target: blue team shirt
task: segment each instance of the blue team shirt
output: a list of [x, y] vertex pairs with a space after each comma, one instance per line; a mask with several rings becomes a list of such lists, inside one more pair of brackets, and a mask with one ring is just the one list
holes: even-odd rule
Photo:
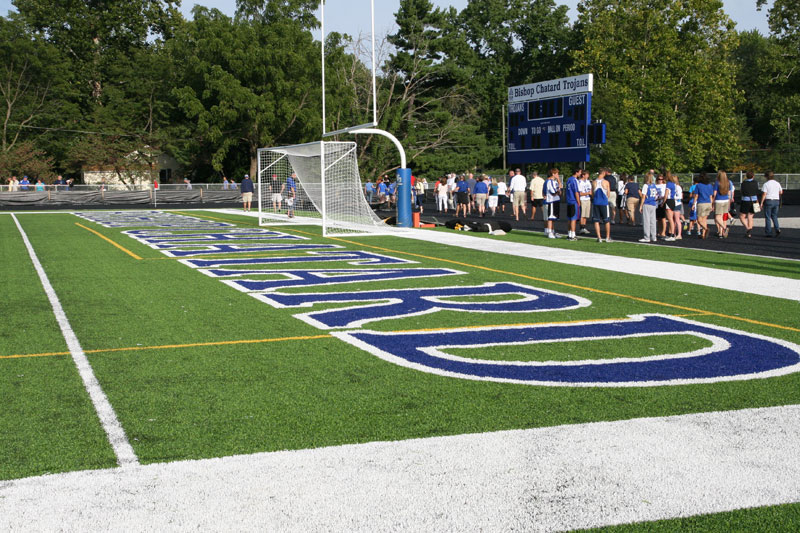
[[670, 191], [670, 198], [675, 199], [676, 197], [676, 190], [675, 183], [670, 181], [666, 183], [666, 189]]
[[489, 190], [487, 185], [485, 181], [480, 181], [475, 184], [474, 191], [475, 194], [487, 194]]
[[[730, 198], [729, 194], [725, 194], [725, 195], [719, 193], [719, 182], [715, 182], [713, 189], [714, 193], [716, 194], [715, 199], [721, 201], [726, 201]], [[729, 192], [730, 190], [730, 184], [729, 186]]]
[[578, 181], [575, 176], [571, 176], [567, 179], [566, 194], [566, 200], [568, 204], [577, 205], [578, 201], [576, 199], [579, 195], [579, 188]]
[[457, 182], [457, 188], [458, 192], [464, 193], [468, 193], [469, 192], [469, 188], [468, 184], [465, 180], [461, 180]]
[[608, 197], [606, 191], [602, 186], [603, 185], [598, 185], [595, 189], [593, 195], [593, 204], [600, 206], [608, 206]]
[[654, 184], [645, 184], [642, 189], [642, 193], [644, 196], [644, 204], [646, 205], [657, 206], [659, 202], [659, 198], [660, 194], [657, 188]]
[[711, 203], [711, 197], [714, 191], [713, 186], [709, 184], [697, 183], [695, 186], [694, 194], [698, 195], [697, 196], [697, 203]]

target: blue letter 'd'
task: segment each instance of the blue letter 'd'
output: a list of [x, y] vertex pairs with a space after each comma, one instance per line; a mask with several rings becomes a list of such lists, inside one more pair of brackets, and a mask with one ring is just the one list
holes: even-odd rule
[[[591, 323], [451, 330], [443, 332], [386, 333], [369, 331], [335, 332], [334, 335], [381, 358], [399, 365], [430, 373], [459, 378], [548, 386], [646, 386], [691, 384], [773, 377], [800, 371], [800, 346], [781, 340], [664, 315], [637, 315], [627, 320]], [[591, 359], [576, 361], [500, 361], [484, 359], [472, 359], [447, 353], [450, 348], [481, 348], [485, 350], [502, 350], [502, 345], [522, 345], [543, 342], [563, 342], [681, 334], [697, 336], [711, 341], [713, 346], [689, 353], [661, 355], [637, 358]]]

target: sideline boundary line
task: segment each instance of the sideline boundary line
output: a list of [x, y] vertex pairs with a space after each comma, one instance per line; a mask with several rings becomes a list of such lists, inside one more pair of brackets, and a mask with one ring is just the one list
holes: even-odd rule
[[139, 461], [111, 404], [103, 391], [73, 330], [57, 296], [28, 238], [16, 216], [12, 213], [12, 217], [18, 229], [50, 303], [74, 362], [112, 448], [116, 456], [119, 466], [124, 468], [139, 465]]
[[80, 227], [92, 233], [116, 247], [135, 259], [138, 260], [144, 259], [111, 239], [92, 229], [81, 224], [76, 222], [75, 225]]
[[[316, 234], [292, 228], [282, 228], [283, 230], [342, 242], [353, 245], [365, 247], [383, 251], [407, 255], [436, 261], [440, 261], [465, 267], [478, 269], [510, 276], [518, 277], [535, 281], [553, 284], [570, 288], [623, 298], [645, 303], [667, 307], [683, 311], [745, 322], [751, 324], [796, 332], [800, 332], [800, 328], [759, 321], [742, 317], [733, 316], [706, 310], [684, 306], [598, 289], [512, 272], [436, 257], [382, 247], [336, 237], [322, 237]], [[244, 222], [218, 218], [202, 214], [193, 214], [197, 216], [238, 224], [242, 224]]]

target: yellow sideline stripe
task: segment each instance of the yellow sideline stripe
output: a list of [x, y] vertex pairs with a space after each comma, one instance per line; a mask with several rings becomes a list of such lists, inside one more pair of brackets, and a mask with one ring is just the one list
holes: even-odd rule
[[[304, 336], [299, 336], [265, 339], [253, 339], [233, 341], [222, 341], [180, 344], [112, 348], [102, 349], [84, 350], [85, 354], [105, 353], [131, 351], [140, 351], [166, 349], [172, 349], [196, 347], [222, 346], [276, 342], [306, 340], [313, 340], [329, 338], [334, 338], [328, 334], [320, 334], [322, 335]], [[69, 355], [71, 352], [49, 352], [51, 353], [28, 354], [20, 354], [0, 356], [0, 359], [10, 359], [39, 357], [63, 355]]]
[[124, 252], [130, 256], [137, 260], [142, 260], [142, 258], [114, 241], [94, 230], [79, 223], [74, 223], [78, 226], [98, 236]]
[[[757, 325], [775, 328], [795, 332], [800, 332], [800, 328], [797, 328], [735, 316], [674, 304], [588, 287], [512, 272], [457, 261], [438, 257], [433, 257], [420, 254], [371, 245], [365, 243], [334, 237], [325, 237], [329, 239], [339, 241], [353, 245], [389, 252], [401, 254], [430, 260], [443, 262], [521, 278], [597, 293], [680, 310], [703, 315], [735, 320]], [[320, 235], [295, 229], [281, 228], [286, 231], [319, 237]], [[236, 223], [241, 223], [236, 221], [207, 217], [212, 219]]]

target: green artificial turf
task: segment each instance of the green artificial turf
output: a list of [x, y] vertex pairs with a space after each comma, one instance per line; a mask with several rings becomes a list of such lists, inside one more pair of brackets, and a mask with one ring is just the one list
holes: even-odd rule
[[669, 520], [621, 525], [585, 530], [600, 533], [623, 533], [645, 531], [657, 533], [683, 532], [759, 532], [768, 533], [795, 532], [800, 530], [800, 502], [791, 504], [745, 509], [721, 513], [695, 516]]
[[[313, 309], [276, 309], [182, 264], [120, 233], [125, 229], [108, 228], [65, 214], [20, 216], [80, 341], [140, 460], [145, 463], [384, 440], [390, 440], [800, 403], [800, 377], [792, 375], [762, 380], [665, 387], [597, 388], [541, 387], [455, 379], [395, 366], [328, 335], [291, 315]], [[799, 332], [771, 327], [770, 323], [796, 328], [800, 309], [798, 302], [752, 296], [744, 307], [741, 293], [609, 272], [597, 277], [591, 269], [382, 236], [323, 239], [315, 227], [275, 227], [276, 231], [298, 232], [314, 241], [373, 251], [419, 262], [411, 267], [454, 268], [465, 274], [433, 278], [345, 284], [300, 290], [344, 292], [395, 288], [476, 285], [491, 281], [510, 281], [581, 296], [593, 302], [589, 307], [545, 313], [465, 313], [449, 311], [369, 323], [364, 328], [385, 331], [623, 318], [637, 313], [696, 314], [697, 310], [719, 313], [690, 319], [800, 342]], [[704, 347], [701, 341], [671, 338], [652, 351], [654, 338], [576, 342], [557, 348], [543, 345], [529, 352], [519, 347], [496, 347], [490, 351], [499, 358], [555, 359], [646, 356]], [[22, 457], [6, 477], [37, 474], [42, 469]], [[77, 220], [144, 258], [139, 261], [77, 225]], [[273, 268], [359, 268], [341, 264], [310, 262]], [[254, 227], [253, 219], [210, 213], [212, 217], [242, 222], [242, 227]], [[200, 345], [287, 337], [310, 337], [272, 342]], [[24, 360], [34, 367], [53, 357]], [[764, 325], [733, 320], [736, 314]], [[312, 310], [351, 304], [329, 304]], [[0, 423], [13, 416], [0, 413]], [[3, 370], [9, 360], [0, 360]]]

